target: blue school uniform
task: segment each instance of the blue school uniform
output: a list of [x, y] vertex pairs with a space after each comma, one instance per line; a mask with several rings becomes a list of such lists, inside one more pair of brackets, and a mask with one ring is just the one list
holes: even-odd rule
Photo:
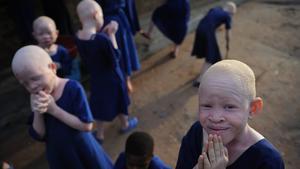
[[[32, 137], [40, 141], [45, 141], [46, 145], [46, 153], [49, 164], [50, 169], [90, 169], [94, 168], [105, 169], [111, 169], [113, 165], [110, 159], [98, 143], [93, 136], [91, 132], [85, 132], [72, 128], [51, 115], [46, 113], [44, 115], [45, 127], [46, 133], [44, 137], [39, 136], [32, 126], [31, 126], [29, 131]], [[80, 84], [76, 81], [70, 80], [65, 84], [62, 96], [55, 102], [58, 106], [67, 112], [79, 118], [82, 122], [89, 123], [93, 122], [93, 118], [91, 113], [86, 99], [84, 90]]]
[[183, 41], [187, 32], [188, 28], [188, 23], [190, 15], [190, 11], [189, 0], [167, 0], [163, 5], [159, 7], [153, 12], [152, 19], [153, 22], [157, 27], [165, 36], [176, 44], [181, 44]]
[[[284, 169], [284, 163], [279, 153], [276, 149], [270, 142], [265, 139], [262, 139], [250, 147], [232, 164], [225, 168], [230, 169]], [[191, 169], [197, 164], [199, 156], [202, 152], [203, 140], [202, 135], [203, 135], [202, 131], [202, 127], [199, 121], [196, 121], [192, 126], [184, 137], [183, 137], [181, 145], [177, 162], [176, 169]]]
[[135, 71], [139, 70], [141, 66], [140, 65], [139, 58], [134, 40], [131, 32], [131, 28], [128, 21], [127, 17], [123, 10], [124, 7], [125, 9], [125, 0], [95, 0], [99, 3], [103, 10], [104, 14], [104, 25], [108, 24], [111, 21], [116, 21], [119, 25], [118, 30], [116, 33], [116, 39], [117, 43], [122, 55], [121, 60], [120, 59], [121, 66], [124, 71], [128, 76], [132, 75], [132, 72]]
[[221, 24], [225, 24], [226, 30], [231, 29], [231, 17], [229, 13], [223, 10], [224, 9], [220, 7], [217, 7], [210, 9], [208, 13], [206, 15], [200, 22], [196, 30], [196, 32], [194, 44], [192, 52], [192, 56], [197, 56], [197, 58], [206, 58], [206, 62], [213, 64], [221, 60], [221, 56], [217, 40], [215, 31]]
[[[167, 165], [161, 160], [160, 159], [158, 156], [154, 156], [151, 160], [150, 164], [148, 169], [171, 169], [171, 167]], [[124, 152], [121, 152], [114, 166], [114, 169], [126, 169], [126, 156]]]
[[125, 1], [125, 6], [124, 11], [128, 19], [130, 26], [132, 34], [135, 35], [136, 33], [137, 32], [141, 30], [139, 21], [137, 12], [136, 7], [135, 0], [125, 0], [126, 2]]
[[58, 62], [61, 66], [61, 68], [57, 69], [57, 75], [60, 77], [66, 77], [70, 75], [71, 74], [72, 66], [72, 57], [69, 55], [68, 50], [61, 45], [57, 45], [57, 52], [55, 54], [51, 55], [50, 55], [52, 60], [55, 62]]
[[78, 50], [83, 61], [85, 63], [90, 75], [90, 106], [95, 119], [103, 121], [112, 121], [118, 114], [122, 113], [128, 115], [128, 111], [129, 99], [127, 90], [126, 85], [126, 81], [125, 76], [120, 67], [119, 62], [120, 55], [119, 50], [115, 49], [112, 44], [110, 40], [105, 33], [97, 33], [89, 40], [81, 40], [77, 38], [76, 39]]

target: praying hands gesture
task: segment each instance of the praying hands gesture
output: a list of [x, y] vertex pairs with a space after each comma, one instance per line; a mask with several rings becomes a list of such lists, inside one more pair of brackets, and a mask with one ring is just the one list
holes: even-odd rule
[[228, 153], [226, 147], [224, 147], [221, 137], [216, 135], [209, 135], [208, 142], [206, 146], [206, 150], [199, 156], [198, 163], [194, 168], [195, 169], [225, 169], [229, 160], [228, 155]]

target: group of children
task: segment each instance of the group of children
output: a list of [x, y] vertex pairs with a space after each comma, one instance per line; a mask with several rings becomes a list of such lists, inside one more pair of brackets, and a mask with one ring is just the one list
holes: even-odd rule
[[[76, 34], [75, 41], [83, 63], [87, 67], [90, 78], [90, 95], [89, 102], [79, 81], [69, 79], [74, 65], [73, 61], [63, 47], [55, 44], [58, 32], [52, 19], [42, 16], [33, 22], [33, 34], [39, 45], [24, 46], [17, 51], [12, 60], [12, 69], [15, 76], [18, 80], [29, 92], [32, 113], [31, 124], [29, 131], [30, 135], [37, 140], [45, 142], [48, 163], [51, 169], [155, 169], [171, 169], [154, 154], [154, 140], [150, 135], [144, 132], [134, 132], [127, 139], [124, 152], [121, 153], [114, 164], [102, 148], [101, 144], [104, 140], [104, 123], [109, 122], [118, 117], [121, 123], [120, 133], [127, 133], [137, 126], [139, 120], [135, 117], [129, 118], [128, 108], [130, 101], [128, 92], [132, 90], [130, 79], [132, 72], [140, 68], [137, 54], [132, 36], [133, 32], [123, 10], [126, 6], [125, 1], [119, 0], [81, 0], [76, 8], [82, 28]], [[262, 99], [256, 96], [254, 72], [244, 63], [234, 60], [223, 60], [219, 59], [202, 74], [199, 90], [199, 121], [195, 123], [183, 138], [176, 166], [177, 169], [217, 169], [234, 168], [269, 169], [284, 169], [284, 163], [278, 151], [260, 134], [248, 125], [248, 119], [260, 112], [262, 108]], [[226, 30], [230, 29], [229, 11], [236, 13], [229, 3], [224, 9], [215, 9], [209, 12], [207, 18], [217, 17], [219, 22], [213, 22], [214, 28], [226, 22]], [[171, 6], [176, 4], [188, 11], [187, 7], [180, 3], [187, 4], [188, 1], [165, 1]], [[206, 38], [206, 42], [212, 39], [200, 35], [199, 43]], [[181, 44], [184, 35], [175, 41]], [[188, 19], [187, 12], [185, 12], [182, 18]], [[97, 129], [92, 133], [94, 121]], [[159, 23], [157, 19], [153, 19], [155, 24]], [[216, 15], [208, 16], [216, 11]], [[186, 34], [186, 27], [177, 29], [184, 29]], [[156, 18], [157, 13], [152, 18]], [[141, 29], [136, 29], [142, 33]], [[206, 27], [202, 29], [210, 29]]]

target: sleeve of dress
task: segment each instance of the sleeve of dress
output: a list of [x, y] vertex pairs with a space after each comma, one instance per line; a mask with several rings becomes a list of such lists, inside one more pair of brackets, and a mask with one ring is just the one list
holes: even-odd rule
[[94, 122], [92, 121], [94, 120], [93, 118], [84, 90], [80, 83], [76, 81], [73, 81], [74, 85], [74, 91], [71, 93], [72, 97], [72, 107], [74, 114], [75, 115], [82, 121], [86, 123]]
[[71, 73], [72, 68], [72, 64], [73, 58], [69, 55], [69, 51], [65, 48], [62, 46], [61, 45], [62, 51], [62, 53], [63, 57], [62, 55], [63, 68], [62, 66], [63, 73], [65, 76], [69, 76]]
[[116, 161], [113, 169], [125, 169], [126, 167], [125, 153], [123, 151], [118, 157]]
[[197, 163], [199, 157], [202, 152], [203, 139], [202, 128], [202, 127], [199, 121], [198, 121], [194, 123], [185, 136], [183, 137], [181, 145], [179, 152], [178, 158], [176, 166], [176, 169], [192, 169]]
[[272, 155], [268, 156], [271, 157], [265, 160], [264, 161], [262, 164], [263, 165], [258, 168], [263, 169], [285, 169], [284, 162], [280, 155], [281, 154], [276, 154], [278, 153], [274, 154], [271, 156]]

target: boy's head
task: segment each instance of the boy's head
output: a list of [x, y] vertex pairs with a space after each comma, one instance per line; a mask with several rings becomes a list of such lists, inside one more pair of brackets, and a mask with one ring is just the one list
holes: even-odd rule
[[129, 169], [148, 169], [150, 163], [153, 156], [154, 146], [154, 142], [152, 137], [148, 134], [144, 132], [133, 132], [128, 138], [126, 142], [125, 152], [126, 156], [126, 168]]
[[228, 3], [227, 1], [223, 8], [224, 10], [228, 12], [232, 15], [233, 15], [237, 12], [237, 8], [235, 3], [230, 1]]
[[100, 29], [103, 25], [104, 22], [102, 9], [101, 8], [99, 4], [96, 1], [92, 0], [82, 0], [77, 6], [77, 13], [79, 17], [79, 19], [83, 26], [92, 24], [95, 25], [97, 30], [101, 30]]
[[53, 91], [55, 86], [56, 72], [56, 65], [52, 61], [50, 57], [43, 49], [38, 46], [33, 45], [29, 45], [21, 48], [15, 54], [12, 61], [12, 70], [14, 74], [18, 80], [31, 94], [35, 94], [39, 92], [39, 91], [43, 91], [49, 94]]
[[248, 118], [260, 112], [262, 108], [262, 100], [256, 96], [255, 79], [255, 75], [249, 66], [237, 60], [223, 60], [211, 66], [203, 75], [199, 89], [199, 119], [205, 131], [209, 134], [216, 134], [221, 136], [225, 145], [235, 140], [244, 132], [248, 122]]
[[46, 16], [39, 16], [33, 23], [33, 35], [36, 40], [39, 43], [37, 44], [43, 48], [48, 48], [56, 42], [58, 35], [58, 31], [56, 27], [55, 22], [50, 18]]

